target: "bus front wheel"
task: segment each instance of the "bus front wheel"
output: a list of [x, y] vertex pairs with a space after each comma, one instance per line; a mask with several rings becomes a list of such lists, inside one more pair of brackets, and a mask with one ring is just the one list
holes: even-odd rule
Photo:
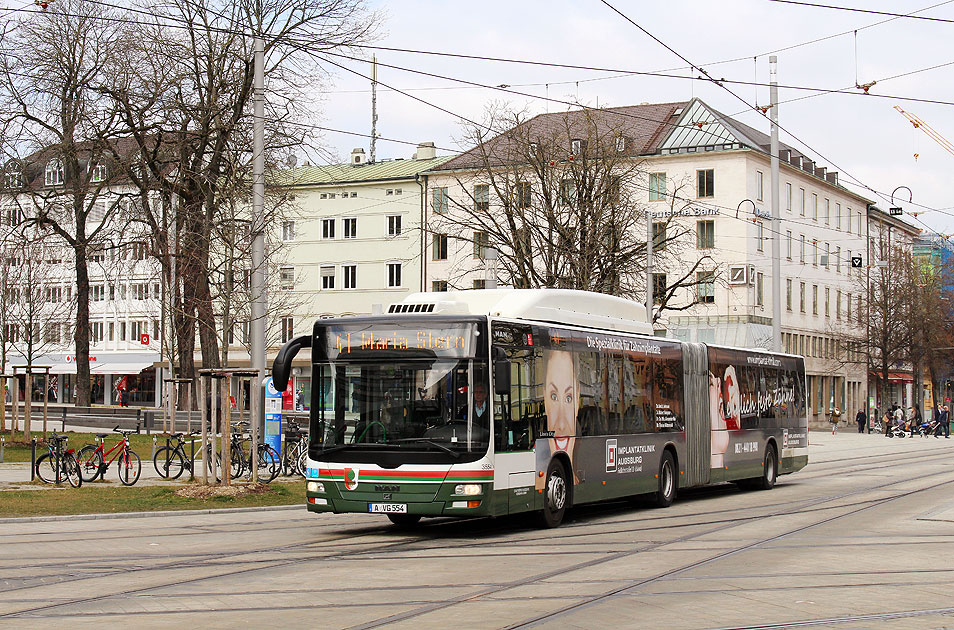
[[546, 528], [555, 528], [561, 524], [566, 512], [568, 501], [567, 473], [564, 466], [560, 460], [555, 459], [550, 462], [547, 472], [545, 485], [543, 489], [543, 508], [540, 514], [540, 524]]
[[658, 488], [653, 498], [653, 504], [657, 507], [662, 508], [669, 507], [674, 501], [676, 494], [676, 487], [675, 464], [671, 453], [667, 450], [663, 454], [657, 478], [658, 482]]

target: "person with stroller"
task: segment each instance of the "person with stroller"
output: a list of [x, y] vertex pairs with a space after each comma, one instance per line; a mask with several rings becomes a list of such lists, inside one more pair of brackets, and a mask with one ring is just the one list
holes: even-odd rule
[[949, 406], [944, 406], [938, 405], [937, 419], [937, 423], [934, 429], [934, 438], [939, 438], [942, 430], [944, 431], [946, 439], [949, 439], [950, 435], [949, 410]]

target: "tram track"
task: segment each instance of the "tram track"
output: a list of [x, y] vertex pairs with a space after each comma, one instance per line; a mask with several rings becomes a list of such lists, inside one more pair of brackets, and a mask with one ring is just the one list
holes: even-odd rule
[[[351, 551], [324, 549], [322, 553], [298, 557], [284, 561], [261, 560], [256, 562], [248, 559], [225, 558], [230, 554], [206, 554], [198, 558], [193, 554], [165, 564], [166, 568], [175, 568], [182, 563], [194, 565], [206, 561], [221, 562], [223, 568], [240, 564], [245, 566], [242, 570], [218, 572], [190, 580], [181, 580], [140, 588], [125, 589], [120, 592], [94, 597], [72, 598], [1, 615], [0, 618], [48, 616], [57, 608], [95, 602], [116, 597], [138, 597], [177, 584], [193, 584], [265, 570], [280, 569], [303, 563], [337, 559], [342, 560], [377, 557], [387, 557], [407, 551], [427, 551], [428, 544], [421, 547], [420, 543], [434, 542], [434, 530], [448, 528], [459, 531], [459, 527], [448, 527], [461, 522], [449, 521], [428, 526], [425, 535], [397, 541], [386, 541], [369, 549], [360, 539], [369, 536], [382, 535], [380, 529], [367, 530], [355, 540], [354, 532], [345, 534], [334, 540], [317, 542], [300, 542], [252, 550], [243, 555], [275, 552], [300, 554], [303, 549], [317, 545], [325, 547], [329, 542], [333, 544], [346, 539], [350, 541]], [[636, 549], [601, 557], [543, 574], [539, 574], [514, 582], [494, 585], [476, 592], [444, 602], [427, 604], [412, 614], [399, 616], [401, 619], [422, 615], [447, 606], [500, 594], [523, 585], [543, 581], [555, 575], [564, 575], [619, 558], [698, 538], [710, 533], [726, 530], [726, 521], [696, 523], [685, 523], [679, 527], [705, 527], [704, 531], [688, 533], [684, 536], [642, 545]], [[777, 511], [765, 513], [762, 509], [756, 514], [751, 514], [751, 507], [747, 508], [749, 516], [737, 520], [736, 524], [741, 525], [758, 519], [789, 514], [805, 513], [809, 508], [866, 492], [881, 490], [911, 481], [904, 478], [838, 495], [825, 496], [803, 501], [798, 509], [781, 512]], [[864, 501], [855, 510], [820, 521], [809, 527], [854, 513], [915, 492], [923, 491], [936, 486], [929, 486], [889, 497]], [[535, 537], [504, 541], [495, 541], [495, 544], [519, 545], [540, 542], [539, 535]], [[355, 627], [360, 628], [373, 628], [397, 621], [392, 616]], [[592, 536], [595, 532], [573, 532], [557, 530], [562, 535]], [[733, 549], [709, 558], [707, 563], [732, 553], [737, 553], [741, 549]], [[468, 544], [454, 546], [462, 547], [486, 545], [486, 541], [479, 540]], [[98, 573], [91, 576], [77, 576], [77, 580], [92, 579], [106, 574]], [[834, 505], [818, 509], [844, 509], [846, 505]], [[248, 567], [249, 562], [256, 563], [256, 567]], [[512, 627], [529, 627], [526, 623]], [[696, 514], [712, 516], [710, 512]], [[305, 610], [309, 606], [294, 606]], [[777, 537], [753, 544], [761, 544]], [[154, 565], [142, 569], [156, 569]], [[24, 585], [24, 590], [33, 587]], [[234, 607], [229, 610], [244, 610]], [[445, 553], [441, 557], [452, 557]], [[446, 553], [446, 545], [441, 547]], [[663, 574], [656, 579], [665, 578]], [[452, 536], [461, 534], [457, 531]]]

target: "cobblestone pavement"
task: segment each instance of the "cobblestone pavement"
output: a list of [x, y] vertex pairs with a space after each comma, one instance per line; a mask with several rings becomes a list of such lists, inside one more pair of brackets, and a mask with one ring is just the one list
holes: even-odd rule
[[809, 467], [782, 479], [771, 492], [744, 492], [728, 485], [685, 492], [671, 508], [659, 510], [623, 502], [576, 509], [569, 522], [554, 530], [536, 530], [527, 519], [429, 520], [414, 532], [399, 532], [383, 518], [360, 514], [316, 516], [302, 509], [106, 519], [74, 518], [51, 522], [24, 521], [0, 524], [0, 628], [91, 627], [119, 623], [135, 628], [170, 627], [396, 628], [588, 628], [706, 629], [807, 627], [811, 628], [937, 630], [954, 627], [954, 439], [887, 439], [882, 436], [812, 432]]

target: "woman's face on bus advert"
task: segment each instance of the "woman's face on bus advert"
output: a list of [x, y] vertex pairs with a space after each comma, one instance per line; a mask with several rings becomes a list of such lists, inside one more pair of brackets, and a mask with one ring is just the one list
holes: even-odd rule
[[551, 351], [548, 356], [545, 383], [545, 409], [547, 417], [547, 429], [555, 436], [549, 439], [551, 452], [562, 451], [572, 453], [576, 432], [576, 417], [577, 397], [576, 379], [571, 353], [563, 351]]

